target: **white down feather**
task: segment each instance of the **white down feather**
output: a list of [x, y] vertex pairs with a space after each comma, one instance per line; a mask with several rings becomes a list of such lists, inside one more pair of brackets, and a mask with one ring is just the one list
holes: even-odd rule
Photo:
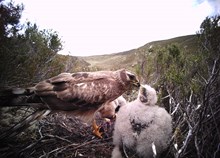
[[[156, 105], [157, 99], [156, 91], [151, 87], [147, 85], [142, 85], [139, 91], [138, 97], [135, 101], [131, 102], [126, 105], [121, 107], [116, 118], [115, 127], [113, 135], [113, 143], [115, 146], [112, 153], [112, 158], [121, 158], [123, 154], [123, 149], [130, 149], [135, 151], [139, 157], [144, 157], [148, 158], [153, 157], [152, 143], [154, 144], [156, 149], [157, 156], [159, 156], [161, 152], [165, 150], [171, 137], [172, 127], [172, 121], [171, 117], [165, 109]], [[140, 97], [145, 97], [145, 102], [141, 101]]]

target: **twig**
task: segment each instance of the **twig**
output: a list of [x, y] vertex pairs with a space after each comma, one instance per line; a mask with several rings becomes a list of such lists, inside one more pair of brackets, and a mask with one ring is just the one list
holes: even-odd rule
[[124, 155], [126, 158], [129, 158], [125, 149], [126, 147], [125, 148], [124, 143], [122, 147]]
[[9, 129], [10, 130], [5, 131], [4, 133], [0, 135], [0, 140], [4, 140], [5, 138], [9, 138], [15, 136], [21, 131], [26, 128], [32, 125], [37, 121], [43, 117], [47, 115], [52, 111], [48, 110], [44, 110], [42, 111], [36, 111], [27, 117], [22, 121], [17, 124]]
[[23, 152], [29, 149], [30, 149], [35, 146], [45, 138], [46, 137], [42, 137], [35, 142], [29, 145], [20, 151], [19, 150], [19, 155]]
[[172, 117], [174, 114], [178, 109], [180, 104], [178, 103], [175, 108], [171, 114]]
[[45, 157], [49, 157], [49, 155], [60, 150], [62, 151], [70, 147], [74, 146], [76, 146], [72, 149], [75, 150], [79, 148], [90, 144], [97, 141], [98, 140], [92, 140], [88, 142], [86, 142], [80, 145], [78, 144], [72, 143], [68, 145], [55, 149], [49, 152], [45, 155], [40, 156], [40, 157], [45, 156]]
[[217, 155], [220, 151], [220, 144], [219, 142], [217, 149], [214, 153], [214, 158], [216, 158]]
[[174, 157], [178, 158], [179, 157], [182, 152], [183, 154], [187, 146], [191, 136], [192, 136], [192, 128], [190, 128], [188, 132], [187, 136], [182, 147], [178, 150], [177, 155]]
[[67, 143], [72, 143], [72, 142], [64, 138], [60, 137], [56, 135], [46, 135], [46, 137], [56, 138], [61, 140], [64, 141], [69, 142]]
[[198, 142], [198, 138], [196, 134], [194, 142], [195, 144], [196, 149], [198, 158], [200, 158], [201, 153], [200, 152]]

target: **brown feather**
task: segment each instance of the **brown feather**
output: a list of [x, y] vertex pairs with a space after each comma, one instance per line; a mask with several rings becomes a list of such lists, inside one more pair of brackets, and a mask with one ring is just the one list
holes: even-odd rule
[[[134, 75], [128, 72], [124, 69], [114, 71], [104, 71], [88, 72], [66, 73], [62, 73], [56, 76], [38, 83], [32, 90], [32, 94], [25, 99], [27, 103], [43, 103], [40, 109], [45, 109], [65, 111], [74, 111], [75, 114], [84, 116], [92, 114], [91, 115], [103, 105], [112, 101], [113, 101], [124, 93], [133, 83], [138, 81]], [[18, 97], [20, 97], [20, 93]], [[14, 105], [17, 103], [13, 103]]]
[[100, 105], [107, 101], [112, 101], [122, 94], [127, 89], [118, 81], [116, 76], [115, 78], [115, 73], [111, 71], [101, 71], [99, 72], [80, 72], [72, 74], [70, 73], [63, 73], [57, 76], [42, 82], [41, 82], [35, 86], [35, 93], [52, 109], [69, 110], [73, 110], [78, 107], [82, 109], [90, 104], [95, 106], [96, 110]]

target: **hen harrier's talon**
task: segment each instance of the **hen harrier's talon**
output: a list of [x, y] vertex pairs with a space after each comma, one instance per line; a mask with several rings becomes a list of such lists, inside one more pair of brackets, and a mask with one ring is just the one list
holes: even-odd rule
[[102, 136], [103, 132], [100, 132], [101, 127], [97, 125], [95, 119], [93, 122], [93, 134], [98, 137], [100, 138], [104, 138]]

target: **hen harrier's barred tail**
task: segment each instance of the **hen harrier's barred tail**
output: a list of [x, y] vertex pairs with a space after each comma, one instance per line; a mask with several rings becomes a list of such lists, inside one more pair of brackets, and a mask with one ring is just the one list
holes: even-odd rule
[[44, 103], [42, 101], [39, 97], [34, 94], [34, 87], [30, 87], [32, 88], [26, 88], [28, 89], [22, 88], [1, 88], [0, 93], [0, 107], [20, 106], [29, 106], [33, 107], [38, 108], [42, 107]]
[[[17, 107], [26, 106], [31, 107], [35, 107], [38, 109], [43, 105], [42, 101], [36, 97], [34, 97], [34, 88], [27, 88], [29, 89], [21, 88], [2, 88], [0, 91], [0, 106], [1, 108], [6, 107], [12, 107], [16, 106]], [[44, 110], [37, 110], [22, 120], [18, 123], [13, 126], [7, 130], [5, 131], [0, 131], [2, 132], [0, 135], [0, 140], [3, 141], [13, 137], [14, 136], [15, 136], [45, 116], [49, 114], [51, 110], [46, 109]]]

